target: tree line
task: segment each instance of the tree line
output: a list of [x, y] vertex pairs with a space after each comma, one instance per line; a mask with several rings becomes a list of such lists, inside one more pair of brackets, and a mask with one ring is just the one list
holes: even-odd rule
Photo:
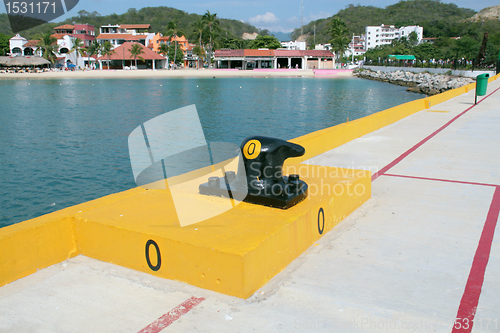
[[[365, 55], [359, 57], [374, 61], [379, 59], [384, 60], [390, 55], [415, 55], [418, 61], [461, 59], [472, 61], [478, 59], [485, 32], [488, 32], [488, 41], [481, 60], [487, 64], [495, 63], [498, 58], [500, 50], [500, 20], [490, 20], [474, 21], [469, 19], [477, 12], [470, 9], [460, 8], [453, 4], [447, 4], [432, 0], [408, 0], [383, 8], [379, 8], [371, 6], [349, 5], [332, 17], [311, 22], [304, 27], [304, 33], [308, 35], [308, 44], [321, 43], [331, 43], [335, 51], [345, 50], [353, 34], [360, 35], [365, 33], [365, 27], [369, 25], [378, 26], [382, 24], [393, 25], [397, 28], [403, 26], [418, 25], [423, 27], [424, 37], [432, 37], [436, 38], [430, 43], [422, 43], [417, 45], [415, 38], [402, 38], [398, 40], [394, 40], [392, 44], [381, 46], [368, 50]], [[301, 32], [297, 28], [292, 35], [295, 39]]]
[[[198, 46], [205, 45], [211, 47], [211, 54], [215, 49], [228, 48], [235, 49], [268, 47], [269, 48], [277, 48], [281, 46], [278, 39], [269, 35], [269, 31], [259, 29], [247, 23], [236, 20], [220, 18], [208, 11], [203, 15], [191, 14], [169, 7], [146, 7], [139, 10], [132, 8], [123, 14], [101, 15], [97, 12], [79, 11], [78, 15], [58, 23], [48, 23], [23, 31], [22, 36], [28, 39], [40, 39], [47, 33], [52, 34], [56, 26], [78, 22], [83, 22], [93, 25], [96, 29], [96, 36], [100, 26], [110, 24], [151, 24], [150, 32], [159, 32], [168, 37], [173, 24], [177, 25], [175, 29], [192, 42], [197, 42]], [[13, 36], [9, 23], [7, 14], [0, 14], [0, 55], [9, 51], [4, 42]], [[200, 34], [200, 22], [207, 22], [207, 13], [212, 16], [212, 22], [208, 23], [209, 29]], [[259, 37], [254, 41], [241, 39], [244, 33], [258, 33]], [[173, 51], [172, 59], [177, 59], [177, 52]], [[201, 54], [201, 49], [196, 51]]]

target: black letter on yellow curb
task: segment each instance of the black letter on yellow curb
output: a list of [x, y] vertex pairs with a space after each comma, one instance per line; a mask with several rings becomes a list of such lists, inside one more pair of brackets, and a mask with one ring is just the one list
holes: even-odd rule
[[[160, 269], [161, 265], [161, 257], [159, 248], [156, 242], [152, 240], [148, 240], [146, 244], [145, 250], [146, 260], [148, 265], [150, 269], [154, 271], [158, 271]], [[157, 262], [156, 266], [153, 266], [150, 261], [149, 253], [149, 249], [150, 245], [152, 245], [155, 247], [157, 254]]]
[[[322, 234], [324, 230], [325, 221], [325, 217], [323, 208], [320, 208], [318, 214], [318, 219], [317, 224], [318, 222], [318, 228], [319, 234]], [[320, 226], [320, 215], [322, 215], [322, 226]]]

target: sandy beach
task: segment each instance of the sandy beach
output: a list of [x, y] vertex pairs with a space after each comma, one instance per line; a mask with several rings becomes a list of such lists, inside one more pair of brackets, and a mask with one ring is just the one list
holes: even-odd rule
[[217, 78], [238, 77], [304, 77], [327, 78], [343, 78], [352, 76], [352, 70], [346, 70], [342, 69], [336, 70], [274, 70], [249, 70], [245, 71], [241, 70], [207, 69], [180, 69], [178, 70], [97, 70], [75, 71], [60, 71], [37, 73], [0, 73], [0, 80], [3, 79], [109, 79], [132, 78], [144, 79], [145, 78], [184, 78], [193, 77], [206, 78], [213, 77]]

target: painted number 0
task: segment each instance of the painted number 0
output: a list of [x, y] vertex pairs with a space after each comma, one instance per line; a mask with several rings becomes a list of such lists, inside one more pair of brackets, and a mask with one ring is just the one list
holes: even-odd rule
[[[147, 263], [150, 269], [154, 271], [158, 271], [160, 269], [161, 265], [161, 257], [159, 247], [156, 242], [152, 240], [148, 240], [145, 247], [145, 254]], [[155, 247], [157, 255], [157, 262], [156, 266], [153, 266], [151, 263], [149, 255], [149, 249], [152, 244]]]
[[325, 222], [325, 216], [323, 208], [320, 208], [318, 213], [317, 224], [318, 226], [318, 230], [319, 234], [322, 234], [324, 230]]

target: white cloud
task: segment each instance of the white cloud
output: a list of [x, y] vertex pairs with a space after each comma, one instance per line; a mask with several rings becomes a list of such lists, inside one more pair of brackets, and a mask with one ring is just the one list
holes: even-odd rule
[[276, 17], [273, 13], [269, 12], [265, 13], [267, 14], [262, 15], [258, 15], [254, 17], [249, 18], [249, 22], [258, 27], [260, 26], [258, 25], [275, 25], [279, 23], [280, 19]]

